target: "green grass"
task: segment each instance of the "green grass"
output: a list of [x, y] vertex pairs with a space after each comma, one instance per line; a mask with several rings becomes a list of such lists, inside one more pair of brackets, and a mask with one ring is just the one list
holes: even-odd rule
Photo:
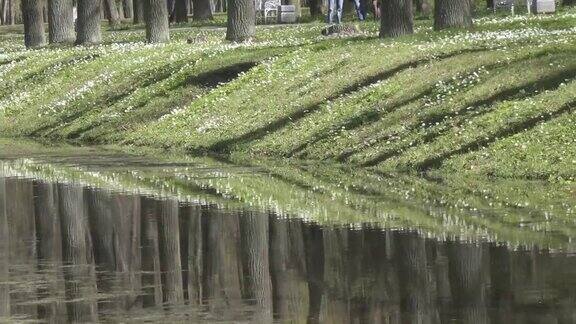
[[[328, 160], [366, 167], [376, 172], [405, 172], [482, 177], [517, 178], [563, 182], [576, 180], [576, 60], [576, 11], [568, 10], [552, 16], [483, 16], [471, 31], [432, 32], [430, 20], [416, 20], [416, 35], [390, 40], [377, 39], [378, 25], [374, 22], [360, 23], [361, 35], [325, 39], [320, 34], [323, 24], [318, 22], [289, 26], [259, 26], [256, 39], [250, 44], [230, 44], [223, 41], [225, 30], [217, 26], [224, 17], [219, 17], [207, 28], [193, 24], [174, 26], [171, 34], [173, 41], [165, 45], [145, 45], [142, 26], [127, 26], [104, 33], [104, 44], [93, 47], [66, 47], [24, 51], [17, 30], [0, 31], [0, 135], [74, 141], [82, 143], [117, 144], [178, 150], [193, 154], [215, 153], [257, 157], [267, 156], [305, 160]], [[188, 37], [202, 39], [198, 44], [186, 44]]]

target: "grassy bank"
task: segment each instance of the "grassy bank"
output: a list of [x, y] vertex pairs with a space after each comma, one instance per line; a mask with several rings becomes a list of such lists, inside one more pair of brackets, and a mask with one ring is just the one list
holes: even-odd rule
[[31, 51], [22, 50], [18, 34], [0, 36], [0, 135], [33, 137], [94, 143], [111, 143], [182, 150], [193, 154], [221, 153], [243, 156], [266, 156], [344, 162], [372, 168], [378, 172], [427, 172], [440, 174], [457, 173], [469, 176], [575, 181], [576, 172], [576, 12], [565, 12], [554, 16], [481, 18], [471, 32], [432, 32], [429, 21], [419, 21], [415, 35], [394, 40], [381, 40], [376, 37], [377, 25], [372, 22], [360, 24], [361, 34], [331, 39], [320, 36], [321, 23], [279, 27], [259, 27], [257, 40], [249, 44], [230, 44], [222, 42], [224, 30], [211, 28], [178, 28], [173, 30], [173, 42], [166, 45], [146, 45], [135, 41], [143, 39], [141, 30], [106, 32], [105, 44], [90, 48], [53, 48]]

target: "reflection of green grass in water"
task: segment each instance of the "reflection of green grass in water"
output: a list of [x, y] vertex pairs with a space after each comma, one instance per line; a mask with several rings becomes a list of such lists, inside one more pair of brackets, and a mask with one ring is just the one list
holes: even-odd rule
[[131, 163], [144, 164], [152, 159], [135, 157], [127, 158], [110, 154], [116, 161], [124, 159], [128, 166], [116, 170], [114, 165], [107, 166], [103, 157], [103, 167], [73, 167], [58, 163], [38, 163], [32, 160], [18, 160], [2, 163], [2, 170], [7, 174], [15, 174], [55, 181], [73, 181], [96, 187], [155, 195], [161, 197], [176, 197], [182, 200], [205, 204], [216, 204], [226, 208], [238, 209], [248, 206], [258, 209], [273, 210], [285, 217], [299, 217], [322, 224], [356, 225], [368, 222], [383, 228], [406, 228], [417, 229], [425, 235], [439, 238], [454, 237], [473, 240], [484, 239], [505, 242], [512, 245], [538, 245], [556, 247], [565, 246], [576, 233], [573, 217], [575, 210], [574, 185], [570, 184], [509, 180], [488, 181], [467, 177], [456, 177], [431, 180], [417, 177], [376, 173], [369, 170], [354, 170], [341, 166], [313, 164], [292, 164], [275, 161], [254, 162], [237, 161], [246, 167], [217, 162], [211, 159], [182, 159], [191, 166], [171, 166], [167, 160], [165, 166], [132, 168]]

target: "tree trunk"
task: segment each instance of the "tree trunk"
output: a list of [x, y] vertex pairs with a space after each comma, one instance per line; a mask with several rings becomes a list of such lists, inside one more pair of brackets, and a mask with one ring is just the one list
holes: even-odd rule
[[255, 26], [256, 20], [254, 2], [253, 0], [229, 0], [228, 5], [228, 18], [226, 38], [228, 41], [240, 42], [249, 40], [253, 38], [255, 34]]
[[576, 4], [576, 0], [563, 0], [562, 5], [565, 6], [575, 6]]
[[39, 47], [45, 44], [45, 38], [43, 20], [43, 13], [42, 0], [23, 0], [21, 4], [22, 8], [23, 21], [24, 25], [25, 39], [25, 46], [28, 48], [32, 48]]
[[102, 4], [101, 0], [78, 0], [78, 7], [77, 11], [78, 15], [77, 20], [77, 35], [76, 44], [93, 44], [101, 42], [100, 19], [100, 15]]
[[167, 8], [168, 12], [169, 22], [173, 22], [174, 20], [174, 14], [175, 4], [175, 0], [167, 0]]
[[136, 24], [140, 24], [145, 22], [144, 13], [144, 1], [146, 0], [133, 0], [133, 23]]
[[124, 16], [124, 18], [126, 18], [130, 19], [134, 17], [134, 5], [133, 0], [123, 0]]
[[75, 38], [73, 11], [73, 0], [49, 0], [48, 5], [49, 43], [73, 43]]
[[179, 23], [183, 23], [188, 22], [188, 0], [176, 0], [175, 7], [175, 22]]
[[429, 17], [432, 13], [432, 9], [433, 7], [431, 3], [432, 0], [416, 0], [416, 12], [418, 12], [421, 16], [425, 17]]
[[309, 5], [310, 3], [310, 13], [313, 18], [317, 18], [323, 15], [322, 10], [322, 1], [320, 0], [310, 0]]
[[381, 11], [381, 19], [380, 36], [381, 38], [388, 37], [398, 37], [404, 35], [413, 33], [413, 23], [412, 4], [412, 0], [382, 0]]
[[192, 5], [193, 13], [193, 18], [195, 21], [212, 20], [213, 18], [211, 5], [210, 0], [193, 0], [193, 7]]
[[118, 11], [119, 21], [120, 23], [125, 17], [125, 15], [123, 1], [121, 0], [120, 1], [116, 3], [116, 7]]
[[434, 26], [435, 30], [440, 30], [448, 28], [468, 28], [472, 26], [472, 13], [471, 11], [472, 7], [470, 1], [466, 0], [436, 0], [434, 19]]
[[108, 19], [109, 23], [109, 25], [113, 27], [117, 26], [120, 22], [120, 18], [117, 6], [116, 5], [116, 1], [114, 0], [104, 0], [104, 6], [106, 18]]
[[169, 33], [168, 10], [165, 0], [144, 0], [144, 4], [146, 24], [146, 38], [149, 43], [160, 43], [169, 41]]

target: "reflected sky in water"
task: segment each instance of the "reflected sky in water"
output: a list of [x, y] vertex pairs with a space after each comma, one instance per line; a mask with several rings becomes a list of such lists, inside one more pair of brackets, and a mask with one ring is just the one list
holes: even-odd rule
[[[107, 176], [108, 181], [88, 183], [87, 179], [102, 176], [102, 165], [133, 174], [151, 166], [118, 157], [101, 160], [59, 156], [49, 169], [43, 163], [3, 165], [0, 172], [0, 321], [39, 320], [45, 322], [171, 322], [408, 323], [576, 323], [576, 257], [570, 244], [559, 246], [543, 245], [541, 239], [529, 245], [531, 235], [520, 244], [514, 243], [518, 235], [458, 239], [455, 235], [429, 235], [430, 229], [382, 226], [370, 218], [363, 222], [361, 217], [352, 223], [324, 221], [305, 215], [282, 213], [289, 204], [300, 204], [301, 200], [277, 200], [267, 208], [245, 199], [234, 204], [222, 203], [242, 197], [239, 189], [224, 191], [196, 182], [179, 181], [180, 190], [189, 186], [190, 192], [212, 194], [213, 199], [185, 199], [177, 194], [168, 194], [170, 185], [152, 195], [150, 178], [137, 177], [112, 191], [109, 184], [121, 182], [118, 176]], [[185, 166], [194, 179], [226, 178], [220, 167], [155, 164], [155, 174], [159, 177]], [[82, 178], [73, 172], [57, 172], [57, 166], [66, 167], [89, 164], [91, 170], [81, 169]], [[262, 169], [230, 166], [236, 174], [262, 173]], [[570, 231], [561, 234], [562, 242], [572, 239]], [[435, 211], [437, 206], [420, 206], [427, 211]], [[368, 200], [374, 200], [375, 192], [368, 192]], [[15, 165], [20, 165], [20, 174], [16, 176]], [[296, 190], [313, 190], [299, 185]]]

